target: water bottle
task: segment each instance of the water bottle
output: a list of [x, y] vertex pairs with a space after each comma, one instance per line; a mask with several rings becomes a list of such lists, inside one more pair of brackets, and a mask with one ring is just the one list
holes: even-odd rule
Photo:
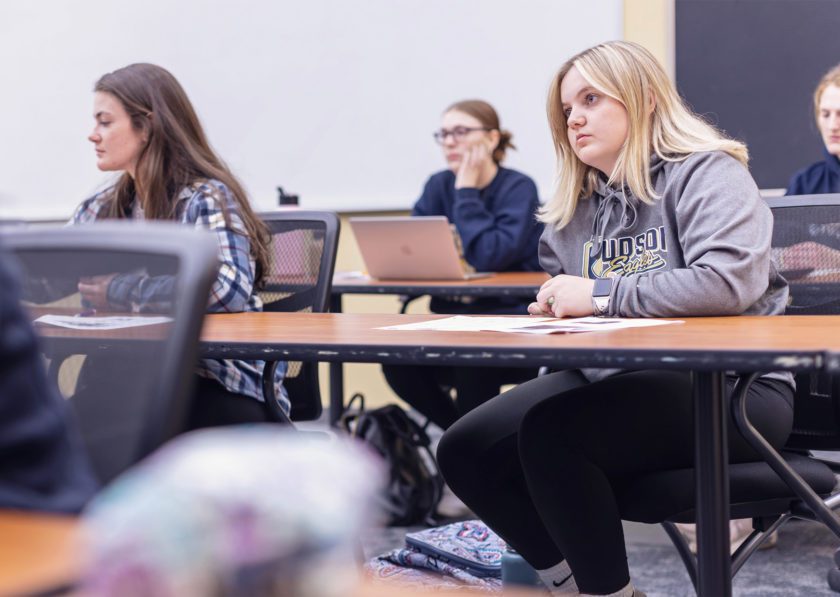
[[501, 561], [501, 571], [502, 585], [509, 588], [525, 586], [530, 587], [543, 586], [534, 568], [523, 558], [515, 551], [508, 549], [503, 553]]

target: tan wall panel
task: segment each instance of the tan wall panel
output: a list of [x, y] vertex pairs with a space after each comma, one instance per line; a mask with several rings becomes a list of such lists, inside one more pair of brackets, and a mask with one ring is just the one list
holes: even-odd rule
[[[367, 406], [372, 407], [380, 406], [397, 400], [381, 373], [381, 367], [377, 364], [345, 364], [344, 369], [344, 389], [345, 403], [354, 392], [361, 392], [365, 395]], [[401, 307], [397, 296], [391, 295], [346, 295], [343, 300], [343, 308], [344, 312], [363, 313], [397, 313]], [[341, 214], [341, 228], [336, 266], [336, 271], [364, 271], [364, 265], [348, 221], [348, 214]], [[326, 406], [328, 402], [329, 389], [327, 365], [321, 364], [320, 374], [322, 397]], [[428, 313], [428, 299], [414, 301], [410, 306], [409, 313]], [[358, 214], [352, 215], [378, 216], [391, 215], [409, 215], [405, 212], [381, 212]]]
[[674, 76], [674, 0], [624, 0], [624, 39], [641, 44], [653, 53], [666, 69], [673, 80]]

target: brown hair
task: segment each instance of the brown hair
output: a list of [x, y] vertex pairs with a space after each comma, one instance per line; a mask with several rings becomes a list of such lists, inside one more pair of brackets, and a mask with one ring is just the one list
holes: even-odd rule
[[832, 68], [822, 77], [815, 90], [814, 95], [814, 114], [817, 121], [819, 117], [819, 106], [822, 94], [828, 86], [832, 85], [840, 87], [840, 63]]
[[512, 133], [506, 130], [500, 128], [500, 123], [498, 115], [495, 109], [488, 103], [482, 100], [464, 100], [454, 103], [446, 108], [444, 112], [457, 111], [467, 114], [477, 119], [486, 128], [492, 130], [498, 130], [500, 134], [500, 139], [492, 154], [493, 159], [496, 164], [501, 163], [505, 156], [507, 149], [517, 149], [512, 142]]
[[[105, 215], [111, 218], [129, 218], [130, 207], [136, 195], [147, 219], [170, 220], [176, 218], [176, 198], [183, 189], [205, 179], [215, 179], [227, 187], [236, 204], [249, 240], [251, 254], [257, 265], [255, 284], [259, 285], [268, 269], [268, 230], [252, 210], [243, 187], [210, 146], [195, 111], [185, 92], [173, 75], [163, 68], [152, 64], [132, 64], [104, 75], [95, 84], [94, 91], [111, 94], [119, 101], [128, 114], [135, 130], [146, 134], [147, 141], [138, 158], [134, 179], [125, 172], [113, 187]], [[229, 223], [228, 205], [222, 196], [217, 197], [227, 223]]]

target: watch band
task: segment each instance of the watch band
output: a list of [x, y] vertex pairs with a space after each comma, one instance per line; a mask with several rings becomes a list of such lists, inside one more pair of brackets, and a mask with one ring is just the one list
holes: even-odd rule
[[610, 296], [613, 284], [613, 278], [597, 278], [593, 287], [592, 300], [593, 313], [597, 316], [601, 316], [606, 315], [609, 309]]

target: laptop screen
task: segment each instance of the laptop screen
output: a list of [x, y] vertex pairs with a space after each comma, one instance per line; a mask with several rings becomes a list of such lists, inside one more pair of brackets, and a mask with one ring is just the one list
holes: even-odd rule
[[466, 280], [469, 273], [458, 251], [451, 227], [445, 216], [412, 217], [408, 216], [388, 217], [356, 217], [349, 220], [369, 275], [382, 280]]

